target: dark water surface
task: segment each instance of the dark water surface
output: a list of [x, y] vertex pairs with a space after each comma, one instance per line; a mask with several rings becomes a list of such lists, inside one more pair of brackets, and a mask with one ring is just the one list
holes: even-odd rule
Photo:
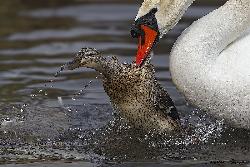
[[195, 166], [199, 167], [206, 166], [249, 166], [250, 156], [250, 133], [245, 130], [230, 128], [223, 124], [223, 120], [214, 119], [188, 105], [172, 84], [169, 69], [169, 60], [168, 55], [174, 42], [181, 32], [195, 20], [216, 8], [222, 1], [200, 1], [190, 8], [180, 23], [168, 34], [155, 51], [156, 55], [153, 59], [153, 63], [156, 67], [157, 77], [169, 92], [182, 116], [182, 122], [189, 122], [194, 128], [192, 132], [179, 137], [155, 136], [139, 133], [132, 129], [121, 120], [114, 120], [113, 112], [108, 99], [98, 78], [98, 73], [88, 69], [82, 69], [71, 72], [66, 72], [55, 79], [54, 75], [61, 65], [70, 60], [81, 47], [94, 47], [103, 52], [105, 56], [117, 55], [120, 61], [130, 63], [134, 58], [136, 50], [136, 41], [130, 38], [129, 32], [130, 26], [136, 14], [139, 2], [111, 0], [107, 1], [85, 1], [49, 0], [43, 1], [1, 0], [0, 13], [0, 109], [0, 164], [8, 167], [21, 166], [70, 166], [74, 167], [79, 166], [119, 166], [123, 167], [136, 166]]

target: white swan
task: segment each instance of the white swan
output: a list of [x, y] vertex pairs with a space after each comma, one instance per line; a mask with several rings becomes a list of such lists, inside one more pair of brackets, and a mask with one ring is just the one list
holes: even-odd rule
[[[208, 112], [217, 117], [222, 118], [235, 127], [250, 129], [250, 35], [249, 31], [250, 25], [250, 0], [228, 0], [223, 6], [195, 22], [187, 29], [183, 33], [176, 42], [172, 50], [170, 57], [170, 69], [173, 81], [180, 92], [182, 92], [188, 101], [199, 108]], [[146, 57], [157, 41], [158, 36], [152, 33], [158, 31], [158, 35], [162, 36], [172, 28], [177, 23], [188, 7], [192, 4], [193, 0], [144, 0], [136, 18], [136, 20], [131, 32], [132, 36], [139, 37], [140, 41], [137, 57], [137, 64], [140, 65]], [[156, 21], [158, 23], [151, 23]]]

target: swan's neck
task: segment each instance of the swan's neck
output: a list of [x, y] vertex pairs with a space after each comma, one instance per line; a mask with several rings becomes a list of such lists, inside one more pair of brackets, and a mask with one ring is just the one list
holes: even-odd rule
[[193, 35], [192, 39], [195, 46], [197, 46], [193, 48], [201, 49], [201, 55], [212, 59], [217, 57], [225, 48], [239, 37], [245, 33], [250, 26], [250, 0], [229, 0], [226, 4], [221, 7], [198, 21], [189, 28], [192, 29]]
[[[187, 29], [184, 32], [179, 38], [172, 49], [170, 61], [170, 68], [173, 80], [178, 85], [184, 85], [180, 79], [186, 77], [186, 82], [189, 82], [191, 86], [195, 82], [199, 81], [190, 79], [194, 76], [197, 78], [203, 78], [205, 83], [208, 78], [201, 76], [206, 74], [214, 68], [215, 63], [220, 57], [221, 53], [228, 48], [231, 43], [244, 34], [250, 27], [250, 0], [229, 0], [226, 4], [195, 22]], [[237, 56], [237, 54], [233, 54], [230, 56]]]
[[161, 0], [162, 4], [161, 3], [160, 9], [158, 13], [156, 13], [156, 17], [158, 22], [159, 30], [162, 36], [164, 35], [176, 25], [188, 8], [193, 2], [195, 0], [168, 0], [170, 1], [165, 0]]
[[[179, 38], [175, 44], [170, 55], [170, 69], [173, 81], [178, 87], [182, 92], [189, 92], [194, 89], [193, 86], [205, 85], [210, 83], [210, 77], [205, 77], [212, 71], [216, 68], [219, 68], [216, 64], [221, 57], [221, 53], [228, 48], [230, 44], [234, 42], [239, 37], [246, 33], [250, 26], [250, 0], [229, 0], [226, 4], [204, 17], [194, 23], [187, 29], [184, 32]], [[227, 60], [231, 58], [226, 58], [222, 60], [227, 64]], [[237, 53], [229, 55], [232, 56], [237, 56]], [[224, 68], [222, 64], [220, 68]], [[216, 84], [210, 84], [211, 86]]]
[[229, 0], [226, 4], [203, 18], [200, 22], [196, 28], [200, 29], [203, 33], [203, 38], [202, 36], [198, 37], [203, 41], [200, 45], [203, 45], [204, 49], [208, 53], [205, 53], [208, 57], [215, 58], [230, 44], [238, 38], [244, 34], [245, 34], [250, 25], [250, 0]]
[[144, 1], [141, 7], [140, 8], [136, 18], [137, 19], [148, 13], [152, 8], [157, 8], [158, 10], [157, 14], [156, 12], [156, 17], [158, 24], [159, 30], [162, 36], [165, 34], [175, 26], [181, 18], [184, 13], [194, 0], [144, 0]]

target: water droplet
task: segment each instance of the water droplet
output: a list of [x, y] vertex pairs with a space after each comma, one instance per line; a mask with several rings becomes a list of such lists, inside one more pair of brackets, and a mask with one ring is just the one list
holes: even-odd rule
[[33, 94], [29, 95], [33, 98], [37, 96], [38, 95]]
[[58, 97], [58, 102], [61, 106], [65, 105], [63, 103], [62, 97]]
[[56, 72], [54, 76], [57, 77], [58, 77], [60, 73], [64, 70], [64, 66], [61, 66], [60, 70], [57, 72]]

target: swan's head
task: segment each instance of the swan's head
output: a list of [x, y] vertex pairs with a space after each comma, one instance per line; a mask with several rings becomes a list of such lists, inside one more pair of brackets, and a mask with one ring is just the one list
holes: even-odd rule
[[157, 8], [152, 8], [147, 14], [137, 19], [131, 28], [131, 34], [133, 38], [138, 38], [139, 40], [138, 50], [136, 58], [136, 64], [140, 66], [141, 66], [144, 61], [151, 51], [151, 50], [154, 46], [158, 42], [160, 34], [156, 17], [155, 16], [156, 12], [158, 11]]
[[175, 26], [188, 7], [195, 0], [144, 0], [144, 1], [139, 10], [134, 23], [131, 28], [131, 34], [133, 38], [138, 38], [139, 44], [136, 59], [136, 65], [141, 66], [151, 51], [158, 42], [160, 38]]

